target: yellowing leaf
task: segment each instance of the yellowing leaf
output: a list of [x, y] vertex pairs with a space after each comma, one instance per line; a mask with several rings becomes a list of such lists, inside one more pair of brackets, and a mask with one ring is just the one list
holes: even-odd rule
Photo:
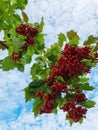
[[69, 40], [71, 40], [75, 37], [79, 37], [78, 38], [80, 37], [76, 34], [78, 33], [73, 30], [71, 30], [67, 32], [67, 36]]
[[89, 38], [85, 41], [84, 40], [84, 45], [88, 45], [98, 42], [98, 37], [93, 37], [95, 36], [91, 35], [87, 37]]
[[27, 15], [23, 10], [22, 13], [23, 19], [26, 23], [30, 20], [29, 19]]

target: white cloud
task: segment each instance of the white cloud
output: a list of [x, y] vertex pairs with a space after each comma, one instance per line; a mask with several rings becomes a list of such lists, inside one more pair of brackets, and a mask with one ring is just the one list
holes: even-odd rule
[[[97, 102], [96, 107], [88, 111], [87, 117], [82, 125], [76, 124], [73, 125], [73, 127], [70, 127], [68, 123], [65, 119], [65, 115], [63, 112], [59, 111], [58, 115], [42, 115], [38, 117], [37, 116], [36, 120], [31, 112], [32, 102], [26, 104], [24, 101], [24, 94], [22, 90], [23, 88], [27, 86], [28, 82], [30, 81], [29, 66], [30, 65], [27, 65], [24, 73], [18, 72], [16, 69], [12, 71], [6, 72], [2, 72], [0, 69], [0, 130], [43, 130], [52, 130], [50, 129], [57, 130], [79, 130], [93, 130], [91, 129], [97, 130], [98, 128], [97, 122], [98, 120], [98, 88], [98, 77], [98, 65], [96, 68], [92, 69], [92, 73], [90, 76], [90, 82], [96, 89], [96, 91], [89, 93], [87, 93], [88, 97], [92, 98]], [[39, 22], [42, 16], [44, 16], [45, 23], [45, 27], [43, 32], [47, 34], [46, 41], [48, 47], [49, 45], [57, 41], [57, 34], [61, 32], [65, 33], [66, 32], [71, 29], [77, 30], [79, 34], [83, 41], [90, 34], [98, 35], [98, 1], [96, 0], [80, 0], [82, 1], [76, 0], [40, 0], [29, 0], [29, 3], [26, 9], [26, 11], [28, 14], [30, 18], [30, 22]], [[7, 55], [7, 52], [0, 51], [0, 57], [1, 59]], [[2, 36], [0, 33], [0, 38], [1, 40]]]

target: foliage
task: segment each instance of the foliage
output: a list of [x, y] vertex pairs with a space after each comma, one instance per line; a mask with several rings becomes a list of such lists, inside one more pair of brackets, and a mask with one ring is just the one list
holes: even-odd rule
[[[74, 30], [70, 30], [65, 34], [62, 33], [58, 34], [58, 40], [56, 43], [52, 44], [50, 48], [47, 48], [45, 42], [45, 34], [43, 34], [44, 20], [42, 16], [40, 23], [29, 23], [29, 19], [27, 15], [24, 10], [28, 0], [0, 0], [1, 7], [0, 8], [0, 31], [3, 31], [4, 33], [3, 41], [0, 41], [0, 49], [5, 52], [6, 48], [8, 52], [8, 56], [1, 60], [0, 61], [0, 67], [3, 71], [7, 71], [12, 70], [16, 68], [23, 73], [26, 64], [32, 64], [32, 57], [35, 58], [31, 67], [30, 73], [32, 78], [32, 82], [28, 84], [28, 86], [23, 90], [25, 94], [25, 101], [27, 102], [33, 99], [35, 100], [33, 106], [32, 113], [33, 111], [36, 118], [39, 114], [48, 113], [52, 113], [57, 114], [58, 108], [66, 112], [66, 120], [68, 120], [71, 125], [77, 122], [82, 123], [87, 111], [87, 109], [91, 108], [95, 106], [95, 102], [90, 100], [86, 98], [84, 91], [93, 91], [94, 87], [89, 85], [89, 78], [87, 78], [87, 74], [90, 73], [91, 68], [96, 66], [98, 62], [98, 38], [92, 35], [88, 36], [88, 39], [84, 41], [82, 48], [79, 44], [80, 37]], [[21, 15], [17, 14], [17, 10], [21, 10]], [[66, 40], [68, 42], [65, 44]]]

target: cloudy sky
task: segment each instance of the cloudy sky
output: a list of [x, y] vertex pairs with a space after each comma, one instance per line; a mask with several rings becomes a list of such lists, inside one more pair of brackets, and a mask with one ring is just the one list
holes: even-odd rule
[[[42, 115], [38, 117], [35, 119], [33, 114], [31, 111], [33, 101], [29, 102], [30, 103], [25, 103], [24, 98], [24, 94], [22, 90], [30, 81], [29, 69], [30, 67], [31, 66], [27, 65], [24, 73], [19, 72], [15, 69], [14, 71], [4, 72], [0, 70], [0, 130], [90, 130], [95, 129], [93, 130], [98, 130], [98, 76], [98, 66], [92, 69], [90, 77], [90, 84], [94, 86], [95, 90], [92, 92], [87, 93], [87, 97], [91, 98], [91, 99], [96, 101], [96, 105], [95, 108], [90, 109], [87, 114], [87, 117], [82, 125], [78, 124], [74, 124], [71, 128], [68, 123], [65, 119], [65, 115], [63, 112], [59, 111], [58, 115], [51, 114], [49, 115]], [[81, 43], [86, 39], [88, 35], [92, 34], [98, 36], [98, 0], [45, 0], [28, 0], [29, 2], [26, 8], [26, 11], [29, 17], [31, 23], [40, 21], [42, 16], [44, 17], [45, 25], [43, 32], [47, 34], [46, 38], [46, 42], [47, 46], [49, 46], [56, 41], [57, 41], [57, 34], [61, 32], [65, 33], [70, 30], [73, 29], [78, 32], [81, 38]], [[5, 55], [6, 57], [7, 52], [2, 52], [0, 49], [0, 59], [2, 59]], [[2, 38], [2, 36], [0, 33], [0, 38]]]

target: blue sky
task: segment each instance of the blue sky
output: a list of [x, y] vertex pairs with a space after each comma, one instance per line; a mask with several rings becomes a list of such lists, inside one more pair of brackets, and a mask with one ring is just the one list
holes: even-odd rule
[[[0, 130], [66, 130], [93, 130], [91, 129], [97, 130], [98, 128], [98, 74], [98, 66], [92, 69], [90, 76], [90, 84], [94, 86], [95, 90], [92, 92], [87, 93], [87, 97], [91, 98], [91, 99], [96, 101], [96, 105], [95, 108], [90, 109], [87, 114], [87, 117], [82, 125], [76, 124], [75, 124], [71, 127], [70, 128], [69, 123], [65, 120], [65, 115], [63, 112], [59, 111], [58, 115], [51, 114], [49, 115], [43, 115], [39, 116], [35, 119], [33, 114], [31, 111], [33, 101], [28, 103], [25, 103], [24, 98], [24, 94], [22, 90], [25, 86], [26, 87], [31, 78], [29, 73], [30, 65], [27, 65], [24, 73], [18, 72], [16, 69], [12, 71], [6, 72], [2, 72], [4, 71], [0, 70]], [[65, 0], [28, 0], [29, 2], [26, 8], [26, 11], [30, 19], [30, 22], [38, 22], [40, 21], [42, 16], [44, 17], [45, 25], [43, 32], [47, 34], [48, 34], [45, 39], [48, 47], [52, 44], [57, 41], [57, 34], [61, 32], [65, 33], [70, 30], [73, 29], [78, 32], [81, 38], [81, 43], [86, 39], [88, 35], [92, 34], [98, 36], [98, 0]], [[1, 59], [7, 55], [7, 52], [4, 52], [0, 50], [0, 59]], [[0, 39], [2, 39], [2, 35], [0, 32]]]

